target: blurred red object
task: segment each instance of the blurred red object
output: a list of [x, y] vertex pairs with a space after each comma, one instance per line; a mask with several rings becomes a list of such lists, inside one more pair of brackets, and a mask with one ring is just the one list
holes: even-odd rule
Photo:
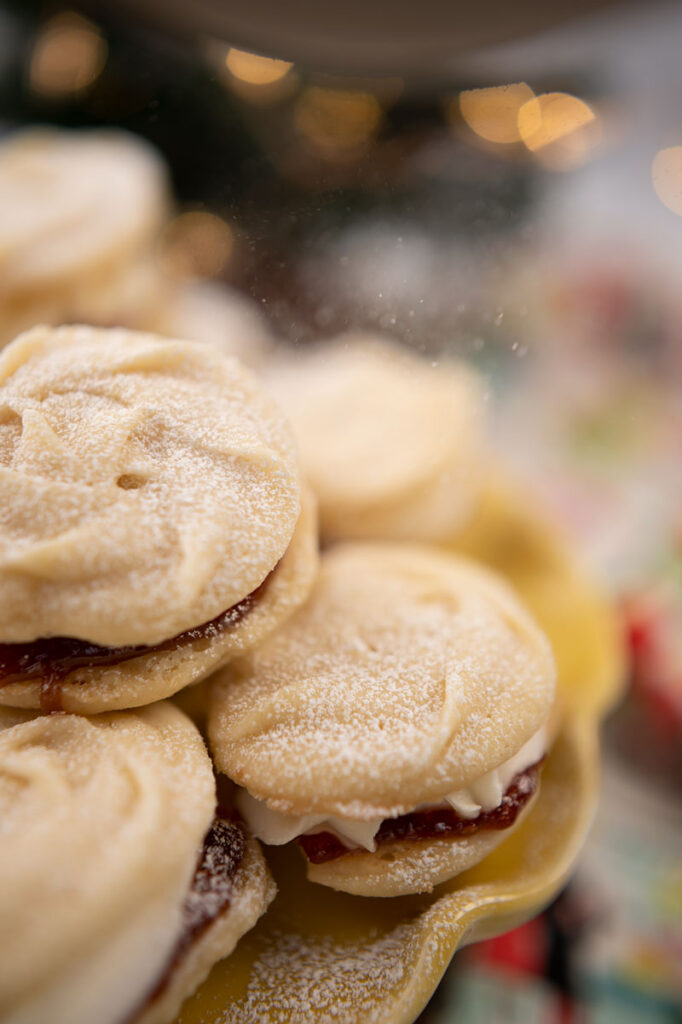
[[500, 966], [525, 974], [544, 974], [547, 955], [547, 930], [542, 916], [533, 919], [524, 925], [493, 939], [487, 940], [471, 948], [470, 957], [478, 963]]
[[641, 704], [643, 711], [664, 740], [673, 740], [682, 733], [682, 599], [671, 586], [661, 585], [649, 588], [626, 599], [624, 605], [628, 639], [631, 656], [633, 694]]

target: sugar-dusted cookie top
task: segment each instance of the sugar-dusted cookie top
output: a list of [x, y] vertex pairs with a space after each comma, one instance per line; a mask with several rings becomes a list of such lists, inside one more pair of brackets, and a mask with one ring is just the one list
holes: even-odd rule
[[405, 814], [421, 804], [438, 803], [445, 795], [461, 789], [512, 757], [547, 721], [554, 694], [555, 670], [548, 642], [512, 590], [494, 574], [466, 560], [426, 548], [388, 544], [347, 544], [331, 548], [323, 557], [320, 574], [306, 605], [251, 654], [234, 662], [216, 677], [209, 720], [209, 735], [218, 768], [274, 810], [293, 815], [324, 813], [366, 820]]
[[438, 540], [452, 535], [472, 511], [486, 471], [483, 435], [484, 407], [482, 383], [468, 367], [450, 360], [433, 363], [379, 337], [351, 334], [312, 350], [274, 362], [265, 380], [291, 420], [299, 443], [303, 468], [318, 497], [322, 532], [328, 537], [340, 539], [385, 539]]
[[162, 161], [145, 142], [123, 132], [70, 132], [41, 128], [14, 134], [0, 144], [0, 296], [68, 284], [79, 273], [90, 275], [101, 263], [121, 260], [148, 240], [162, 223], [167, 205], [167, 177]]
[[181, 923], [181, 909], [215, 805], [215, 778], [200, 735], [188, 718], [172, 705], [160, 703], [136, 712], [86, 718], [70, 715], [34, 716], [0, 713], [0, 876], [3, 894], [0, 904], [0, 932], [7, 938], [0, 967], [0, 1003], [6, 1020], [70, 1022], [99, 1021], [113, 1024], [127, 1018], [131, 1005], [142, 1000], [169, 958]]
[[294, 445], [284, 417], [241, 364], [205, 346], [116, 329], [102, 330], [81, 326], [54, 329], [38, 327], [16, 339], [0, 356], [0, 641], [14, 644], [51, 636], [74, 637], [107, 646], [153, 645], [218, 616], [254, 591], [275, 567], [289, 544], [299, 512], [299, 475]]

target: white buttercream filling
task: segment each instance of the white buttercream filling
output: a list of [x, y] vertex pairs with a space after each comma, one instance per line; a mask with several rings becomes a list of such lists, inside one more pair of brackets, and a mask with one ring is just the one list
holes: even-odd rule
[[[255, 798], [245, 789], [239, 789], [236, 795], [236, 805], [253, 835], [268, 845], [283, 845], [303, 834], [313, 834], [323, 831], [333, 833], [349, 848], [363, 848], [371, 852], [376, 850], [375, 837], [384, 818], [361, 820], [319, 813], [299, 816], [286, 814], [270, 809], [265, 802]], [[490, 811], [500, 805], [506, 792], [515, 776], [538, 762], [544, 756], [547, 740], [547, 730], [544, 726], [510, 759], [473, 782], [466, 788], [447, 794], [440, 804], [420, 804], [407, 814], [430, 808], [450, 805], [461, 818], [475, 819], [484, 811]]]

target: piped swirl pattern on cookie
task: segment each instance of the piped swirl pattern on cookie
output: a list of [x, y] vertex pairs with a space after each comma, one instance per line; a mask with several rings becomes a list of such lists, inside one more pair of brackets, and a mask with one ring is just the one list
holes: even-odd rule
[[486, 473], [483, 385], [474, 372], [464, 365], [446, 360], [436, 366], [382, 338], [351, 334], [308, 352], [274, 362], [265, 379], [295, 427], [304, 471], [318, 497], [322, 532], [327, 538], [435, 541], [451, 537], [473, 511]]
[[357, 823], [402, 815], [467, 787], [514, 756], [546, 724], [553, 698], [555, 671], [549, 644], [512, 591], [495, 575], [467, 561], [417, 546], [351, 544], [331, 548], [323, 557], [320, 575], [307, 603], [257, 650], [233, 663], [216, 678], [208, 732], [218, 768], [272, 810], [295, 816], [339, 816]]
[[4, 882], [0, 911], [0, 932], [7, 938], [0, 967], [0, 1004], [4, 1019], [27, 1021], [48, 1020], [61, 1024], [118, 1024], [163, 969], [181, 925], [181, 910], [204, 836], [212, 821], [215, 803], [214, 776], [199, 733], [179, 710], [165, 703], [136, 712], [89, 719], [66, 715], [37, 717], [0, 708], [0, 806], [2, 825], [0, 868]]
[[292, 438], [283, 416], [239, 363], [204, 346], [120, 330], [67, 327], [34, 329], [14, 341], [0, 356], [0, 613], [2, 643], [20, 643], [51, 636], [70, 636], [106, 646], [153, 645], [213, 618], [254, 592], [283, 555], [293, 534], [300, 505], [298, 467]]
[[90, 281], [95, 270], [130, 257], [143, 242], [147, 242], [160, 225], [168, 205], [166, 172], [157, 154], [140, 139], [122, 132], [63, 132], [41, 128], [16, 134], [0, 145], [0, 303], [8, 297], [58, 285], [72, 289], [79, 287], [74, 275], [83, 274]]

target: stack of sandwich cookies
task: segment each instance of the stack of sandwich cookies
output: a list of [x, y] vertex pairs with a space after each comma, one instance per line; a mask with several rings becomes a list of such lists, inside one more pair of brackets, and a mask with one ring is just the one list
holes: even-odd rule
[[256, 841], [247, 838], [239, 824], [217, 818], [213, 770], [199, 733], [181, 711], [164, 702], [144, 709], [86, 718], [72, 715], [40, 716], [16, 709], [0, 709], [0, 808], [3, 825], [0, 864], [5, 882], [0, 908], [0, 932], [9, 937], [0, 966], [0, 1017], [15, 1024], [35, 1024], [49, 1019], [54, 1024], [153, 1024], [171, 1019], [214, 962], [230, 953], [242, 933], [252, 926], [274, 896], [274, 888]]
[[120, 131], [71, 131], [42, 128], [20, 131], [0, 142], [0, 347], [34, 323], [82, 323], [150, 330], [165, 336], [204, 342], [252, 367], [262, 367], [270, 353], [274, 341], [263, 315], [254, 302], [217, 281], [176, 278], [168, 275], [160, 250], [160, 234], [172, 208], [168, 174], [160, 155], [139, 137]]
[[0, 363], [0, 704], [91, 714], [150, 703], [199, 680], [261, 639], [304, 602], [318, 566], [315, 513], [300, 487], [297, 457], [286, 420], [240, 364], [204, 346], [124, 331], [67, 327], [33, 329], [4, 350]]
[[152, 244], [170, 206], [167, 173], [160, 158], [145, 142], [123, 132], [71, 132], [42, 129], [25, 131], [11, 136], [0, 145], [0, 309], [1, 314], [0, 345], [9, 341], [21, 330], [40, 322], [62, 323], [77, 320], [104, 324], [113, 323], [147, 328], [153, 327], [166, 290], [152, 257]]
[[264, 378], [294, 426], [301, 454], [302, 466], [319, 501], [321, 531], [326, 540], [352, 539], [411, 540], [438, 542], [451, 538], [473, 513], [488, 469], [484, 439], [484, 393], [482, 383], [469, 368], [449, 360], [434, 364], [382, 338], [348, 334], [302, 355], [273, 361]]
[[[0, 1021], [14, 1024], [168, 1024], [186, 997], [264, 912], [276, 891], [258, 844], [298, 843], [311, 880], [350, 893], [381, 897], [428, 891], [482, 859], [516, 827], [534, 803], [552, 731], [555, 671], [548, 643], [513, 592], [489, 570], [431, 547], [395, 542], [337, 543], [319, 561], [315, 502], [301, 481], [294, 435], [283, 415], [249, 372], [214, 343], [196, 344], [123, 329], [35, 327], [0, 352], [0, 811], [3, 823], [0, 865], [9, 883], [0, 905], [0, 928], [14, 943], [0, 971]], [[312, 356], [301, 378], [322, 359], [317, 399], [292, 403], [305, 464], [323, 504], [325, 537], [443, 538], [475, 511], [482, 478], [479, 383], [461, 367], [433, 368], [384, 346], [357, 343]], [[388, 395], [376, 424], [367, 401], [367, 382]], [[219, 779], [197, 728], [204, 720]]]
[[216, 767], [241, 787], [235, 802], [254, 835], [273, 845], [298, 840], [307, 857], [309, 879], [360, 895], [388, 896], [427, 891], [477, 862], [503, 840], [530, 807], [538, 785], [538, 767], [549, 744], [548, 726], [554, 698], [555, 668], [547, 640], [511, 590], [496, 576], [470, 562], [426, 548], [405, 545], [351, 544], [332, 547], [323, 557], [319, 576], [307, 604], [252, 652], [218, 673], [212, 691], [208, 731]]
[[217, 960], [224, 958], [264, 911], [276, 891], [257, 843], [228, 802], [217, 806], [214, 769], [198, 730], [180, 709], [158, 699], [176, 692], [261, 640], [304, 601], [317, 572], [317, 531], [313, 504], [301, 490], [296, 453], [286, 421], [246, 370], [210, 347], [120, 330], [36, 327], [0, 353], [0, 704], [0, 791], [3, 840], [0, 861], [7, 885], [0, 906], [0, 930], [14, 940], [0, 972], [0, 1018], [13, 1024], [91, 1024], [167, 1024]]

